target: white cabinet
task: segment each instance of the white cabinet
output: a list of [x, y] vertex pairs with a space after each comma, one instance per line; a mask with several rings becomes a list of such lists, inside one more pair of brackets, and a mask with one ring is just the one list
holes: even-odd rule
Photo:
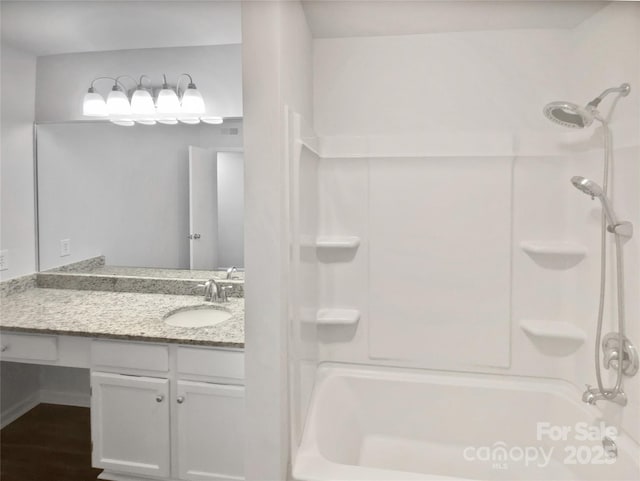
[[91, 425], [93, 448], [93, 465], [108, 470], [158, 477], [169, 477], [170, 467], [169, 379], [131, 376], [98, 372], [92, 372], [91, 377], [92, 396], [91, 407]]
[[92, 361], [91, 381], [92, 385], [91, 415], [92, 419], [93, 466], [104, 469], [100, 479], [120, 481], [218, 481], [243, 480], [244, 458], [245, 421], [243, 376], [244, 372], [244, 356], [242, 351], [199, 347], [117, 341], [94, 340], [91, 347]]
[[225, 385], [177, 380], [176, 418], [178, 442], [178, 470], [180, 479], [192, 481], [227, 479], [243, 479], [244, 425], [244, 387], [235, 385]]

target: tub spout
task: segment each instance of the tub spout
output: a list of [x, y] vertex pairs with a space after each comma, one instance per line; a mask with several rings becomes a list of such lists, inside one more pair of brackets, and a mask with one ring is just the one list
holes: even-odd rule
[[582, 401], [586, 403], [591, 405], [595, 405], [597, 401], [605, 400], [613, 402], [622, 406], [626, 406], [627, 402], [626, 394], [621, 390], [612, 397], [608, 397], [597, 388], [586, 385], [587, 389], [582, 396]]

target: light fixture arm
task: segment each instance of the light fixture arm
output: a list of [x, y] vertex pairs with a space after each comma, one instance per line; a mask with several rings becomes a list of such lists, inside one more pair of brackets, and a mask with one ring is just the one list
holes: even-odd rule
[[151, 87], [152, 82], [150, 78], [150, 77], [145, 74], [142, 74], [139, 79], [137, 88], [141, 89], [144, 88], [143, 84], [143, 80], [146, 79], [149, 83]]
[[630, 86], [628, 83], [624, 83], [617, 87], [609, 88], [604, 91], [597, 97], [586, 105], [591, 107], [596, 108], [603, 99], [607, 96], [612, 93], [618, 93], [623, 97], [628, 95], [630, 91]]
[[179, 75], [176, 87], [178, 94], [180, 94], [180, 90], [179, 88], [182, 78], [187, 77], [188, 77], [189, 81], [187, 88], [188, 89], [192, 88], [195, 89], [197, 88], [195, 84], [191, 75], [187, 73], [183, 73]]
[[121, 75], [115, 78], [114, 91], [117, 86], [127, 95], [128, 95], [128, 91], [125, 86], [120, 80], [122, 78], [126, 78], [132, 80], [137, 87], [138, 83], [133, 77], [132, 77], [128, 75]]
[[166, 74], [163, 74], [163, 80], [162, 89], [170, 89], [170, 88], [167, 81]]
[[[102, 80], [107, 79], [113, 81], [117, 84], [119, 82], [117, 78], [105, 76], [100, 76], [102, 77], [97, 77], [93, 79], [88, 90], [89, 93], [94, 93], [95, 91], [94, 83], [99, 80]], [[124, 87], [122, 84], [121, 85]]]

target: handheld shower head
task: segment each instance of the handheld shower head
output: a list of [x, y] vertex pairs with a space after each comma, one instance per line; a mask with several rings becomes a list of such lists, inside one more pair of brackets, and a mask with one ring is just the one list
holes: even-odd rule
[[599, 198], [604, 196], [604, 193], [601, 187], [595, 182], [581, 176], [575, 176], [570, 179], [573, 185], [584, 193], [593, 197], [597, 197]]
[[575, 176], [571, 178], [572, 185], [584, 193], [592, 197], [592, 199], [597, 197], [601, 202], [606, 216], [611, 226], [614, 226], [618, 224], [617, 218], [612, 208], [611, 203], [601, 187], [593, 181], [581, 176]]

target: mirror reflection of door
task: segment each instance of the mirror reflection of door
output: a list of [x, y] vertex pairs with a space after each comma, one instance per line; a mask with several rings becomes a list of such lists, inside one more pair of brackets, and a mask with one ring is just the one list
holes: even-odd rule
[[242, 152], [234, 151], [219, 151], [217, 155], [218, 209], [217, 217], [218, 221], [218, 250], [217, 267], [226, 268], [233, 266], [244, 267], [244, 157]]
[[189, 220], [190, 268], [201, 270], [244, 266], [244, 164], [242, 151], [221, 151], [189, 146]]
[[217, 172], [217, 156], [215, 150], [189, 146], [189, 219], [190, 269], [206, 270], [215, 268], [218, 264], [218, 205]]

